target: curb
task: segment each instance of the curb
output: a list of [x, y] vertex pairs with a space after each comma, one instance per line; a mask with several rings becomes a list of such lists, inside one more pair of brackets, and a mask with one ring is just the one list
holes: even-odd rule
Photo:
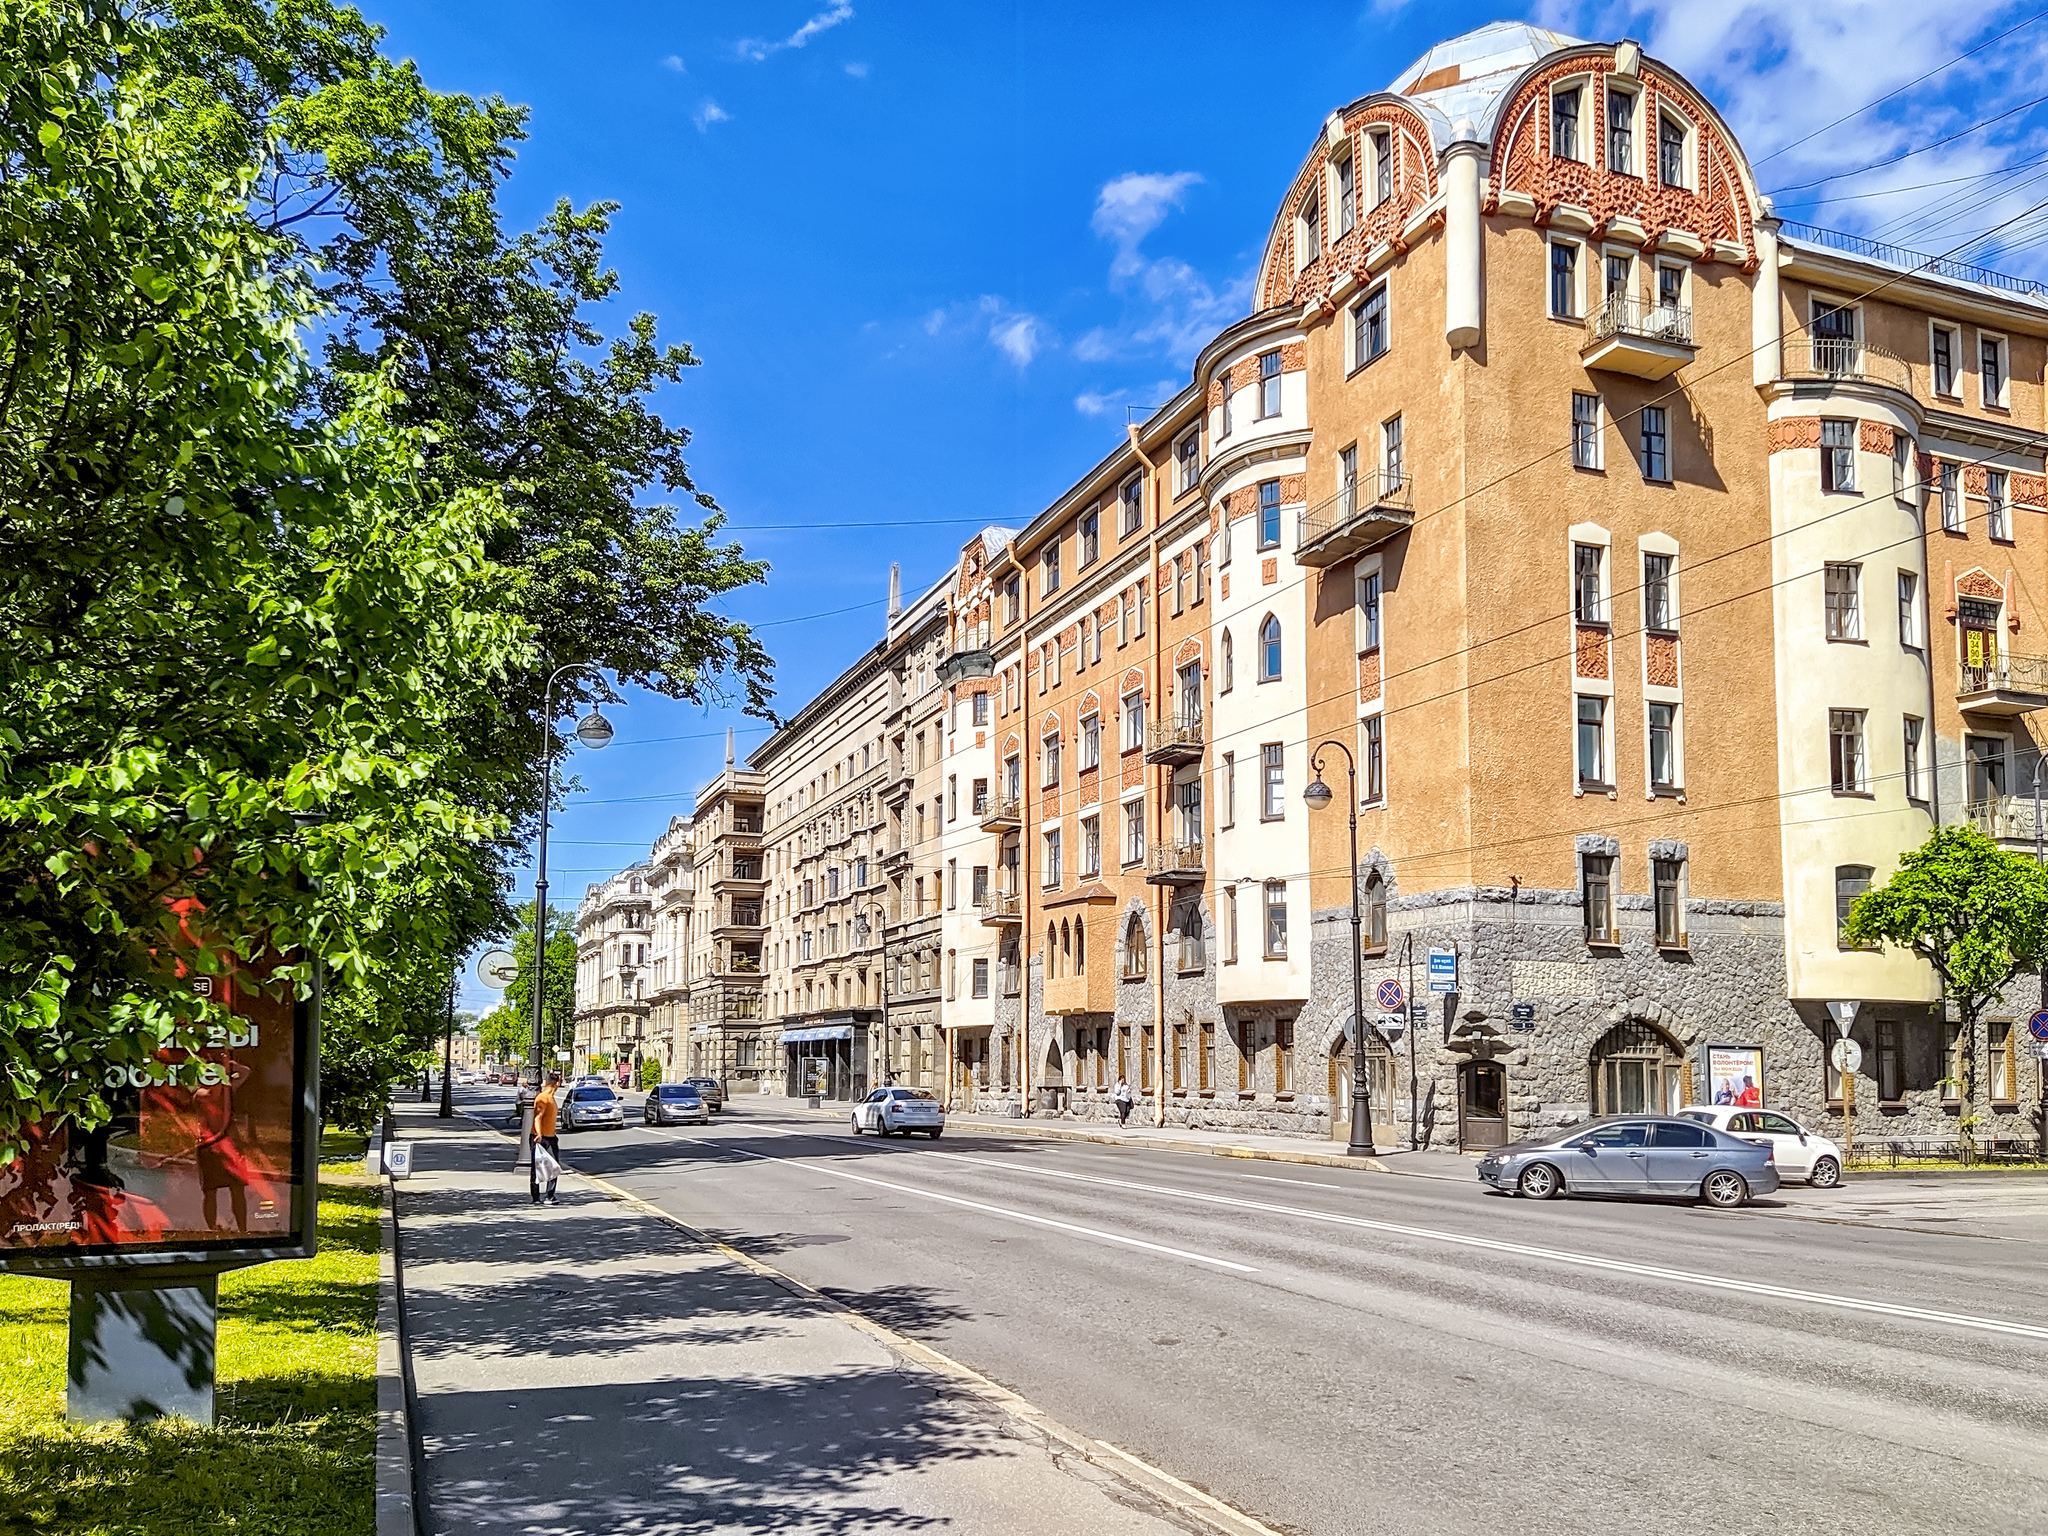
[[375, 1513], [376, 1536], [418, 1536], [421, 1529], [415, 1491], [409, 1353], [403, 1318], [402, 1266], [398, 1246], [395, 1186], [382, 1179], [377, 1320], [377, 1411]]

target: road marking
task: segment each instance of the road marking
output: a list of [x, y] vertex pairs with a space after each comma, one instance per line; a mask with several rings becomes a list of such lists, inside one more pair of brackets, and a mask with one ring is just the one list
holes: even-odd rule
[[1099, 1185], [1373, 1231], [1710, 1289], [1842, 1309], [2048, 1342], [2048, 1327], [1926, 1309], [1682, 1270], [1445, 1231], [1100, 1176], [1007, 1163], [971, 1155], [933, 1151], [924, 1155], [1011, 1172]]
[[[1245, 1274], [1258, 1273], [1254, 1267], [1217, 1257], [1149, 1242], [1137, 1238], [849, 1172], [838, 1167], [822, 1170], [835, 1179], [844, 1179], [1031, 1224], [1038, 1225]], [[803, 1167], [814, 1173], [822, 1171], [814, 1161], [783, 1158], [732, 1147], [698, 1137], [679, 1136], [656, 1129], [653, 1134], [704, 1146], [740, 1157]]]
[[1238, 1174], [1239, 1178], [1279, 1183], [1295, 1187], [1307, 1187], [1347, 1192], [1356, 1192], [1353, 1187], [1333, 1185], [1327, 1182], [1250, 1174]]

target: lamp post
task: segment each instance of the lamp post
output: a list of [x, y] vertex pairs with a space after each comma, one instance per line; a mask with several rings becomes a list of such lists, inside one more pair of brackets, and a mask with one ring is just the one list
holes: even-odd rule
[[[597, 670], [591, 664], [574, 663], [555, 669], [543, 689], [543, 750], [541, 756], [541, 809], [537, 846], [534, 921], [534, 965], [532, 988], [533, 1087], [537, 1096], [545, 1076], [543, 1031], [547, 910], [547, 843], [552, 787], [552, 762], [556, 744], [553, 727], [552, 691], [557, 681], [569, 672]], [[608, 720], [594, 707], [579, 721], [575, 734], [583, 745], [598, 751], [608, 744], [616, 733]]]
[[453, 1118], [452, 1088], [452, 1040], [456, 995], [456, 979], [451, 976], [447, 1002], [446, 1029], [444, 1040], [444, 1068], [437, 1118], [446, 1119]]
[[1352, 1019], [1353, 1082], [1347, 1156], [1374, 1156], [1371, 1130], [1369, 1073], [1366, 1055], [1366, 1028], [1363, 1015], [1361, 916], [1358, 875], [1356, 767], [1352, 752], [1344, 743], [1332, 739], [1316, 747], [1309, 763], [1317, 778], [1304, 790], [1304, 799], [1312, 812], [1326, 809], [1334, 795], [1322, 778], [1322, 754], [1333, 747], [1346, 757], [1348, 793], [1347, 814], [1350, 842], [1351, 963], [1354, 1005]]

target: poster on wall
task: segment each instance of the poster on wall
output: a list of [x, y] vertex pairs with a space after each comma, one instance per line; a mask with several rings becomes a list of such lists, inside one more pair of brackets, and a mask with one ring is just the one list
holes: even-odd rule
[[146, 1067], [107, 1067], [103, 1094], [114, 1113], [91, 1132], [65, 1126], [27, 1136], [26, 1155], [0, 1171], [0, 1269], [47, 1273], [124, 1262], [230, 1265], [312, 1252], [316, 1025], [313, 1005], [270, 996], [229, 976], [192, 978], [195, 989], [219, 1002], [232, 1017], [211, 1029], [206, 1046], [195, 1052], [164, 1050]]
[[1761, 1109], [1765, 1105], [1764, 1089], [1763, 1049], [1755, 1046], [1717, 1046], [1707, 1046], [1707, 1078], [1711, 1105]]

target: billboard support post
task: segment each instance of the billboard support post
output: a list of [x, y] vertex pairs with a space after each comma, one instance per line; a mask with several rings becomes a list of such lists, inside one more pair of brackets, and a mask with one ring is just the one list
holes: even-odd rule
[[175, 1414], [207, 1428], [214, 1425], [217, 1271], [109, 1270], [73, 1277], [69, 1313], [66, 1415], [71, 1422], [137, 1421]]

